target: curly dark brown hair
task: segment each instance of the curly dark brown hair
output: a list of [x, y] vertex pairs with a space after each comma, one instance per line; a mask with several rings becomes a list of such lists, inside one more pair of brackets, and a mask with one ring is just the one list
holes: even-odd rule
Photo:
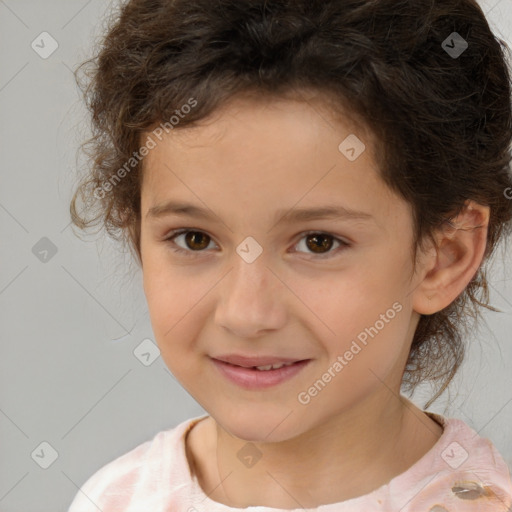
[[413, 262], [418, 248], [446, 221], [460, 213], [468, 199], [490, 207], [487, 245], [482, 264], [463, 293], [446, 308], [431, 315], [421, 315], [401, 384], [410, 392], [422, 381], [442, 382], [427, 407], [443, 393], [462, 363], [469, 320], [477, 320], [482, 307], [499, 312], [490, 305], [485, 265], [500, 241], [512, 233], [512, 186], [510, 145], [512, 130], [510, 71], [506, 61], [508, 45], [493, 34], [479, 5], [472, 0], [130, 0], [121, 5], [108, 22], [109, 28], [94, 56], [77, 69], [76, 76], [92, 118], [93, 137], [82, 145], [92, 164], [75, 191], [70, 207], [73, 223], [83, 230], [95, 225], [127, 243], [140, 264], [140, 190], [145, 137], [156, 126], [169, 131], [198, 123], [235, 96], [250, 93], [261, 98], [280, 98], [312, 89], [375, 136], [374, 154], [385, 183], [412, 206], [414, 226]]

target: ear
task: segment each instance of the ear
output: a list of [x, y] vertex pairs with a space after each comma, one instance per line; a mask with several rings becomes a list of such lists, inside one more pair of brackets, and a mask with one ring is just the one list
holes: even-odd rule
[[423, 277], [419, 284], [417, 283], [412, 296], [413, 309], [419, 314], [430, 315], [445, 308], [455, 300], [464, 290], [476, 273], [481, 265], [486, 246], [490, 208], [468, 200], [462, 212], [452, 220], [445, 223], [435, 234], [436, 244], [430, 251], [423, 263], [422, 273]]

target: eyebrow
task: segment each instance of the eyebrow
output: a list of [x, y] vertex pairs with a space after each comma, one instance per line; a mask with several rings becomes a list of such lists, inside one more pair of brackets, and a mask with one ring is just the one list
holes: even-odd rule
[[[376, 219], [370, 213], [356, 210], [338, 205], [328, 206], [305, 208], [279, 209], [275, 211], [275, 219], [282, 219], [284, 222], [291, 223], [299, 221], [308, 221], [326, 219], [335, 219], [368, 221]], [[153, 218], [159, 218], [172, 215], [193, 217], [198, 219], [213, 220], [218, 217], [211, 210], [182, 202], [169, 201], [165, 203], [151, 207], [148, 211], [146, 217]]]

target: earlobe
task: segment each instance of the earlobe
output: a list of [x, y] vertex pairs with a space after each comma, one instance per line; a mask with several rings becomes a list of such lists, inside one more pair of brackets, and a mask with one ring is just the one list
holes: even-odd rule
[[436, 246], [431, 257], [424, 266], [422, 281], [416, 287], [413, 293], [413, 308], [418, 314], [431, 315], [443, 309], [453, 302], [464, 290], [476, 273], [481, 265], [487, 242], [487, 236], [490, 208], [471, 201], [467, 201], [465, 207], [457, 217], [445, 223], [436, 234]]

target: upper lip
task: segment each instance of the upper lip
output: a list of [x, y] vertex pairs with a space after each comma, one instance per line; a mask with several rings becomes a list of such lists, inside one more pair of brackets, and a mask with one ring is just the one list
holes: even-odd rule
[[247, 356], [232, 354], [222, 355], [211, 358], [231, 364], [244, 367], [263, 366], [284, 363], [292, 363], [304, 360], [305, 359], [291, 358], [287, 358], [275, 356]]

